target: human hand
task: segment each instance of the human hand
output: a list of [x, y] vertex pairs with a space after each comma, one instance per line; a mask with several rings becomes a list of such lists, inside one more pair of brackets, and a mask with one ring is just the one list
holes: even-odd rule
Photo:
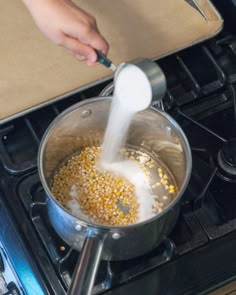
[[87, 64], [91, 65], [97, 62], [97, 55], [94, 49], [102, 51], [106, 56], [109, 48], [108, 43], [100, 33], [97, 27], [95, 18], [84, 11], [71, 1], [69, 0], [22, 0], [28, 8], [31, 14], [39, 28], [44, 34], [47, 37], [56, 44], [66, 48], [79, 60], [87, 60]]

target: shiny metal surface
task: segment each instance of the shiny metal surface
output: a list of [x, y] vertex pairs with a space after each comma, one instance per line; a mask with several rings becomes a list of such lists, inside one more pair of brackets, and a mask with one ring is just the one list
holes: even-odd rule
[[[183, 132], [177, 123], [169, 116], [166, 113], [150, 108], [136, 114], [130, 127], [127, 140], [127, 144], [145, 152], [151, 156], [154, 155], [159, 157], [161, 161], [165, 164], [174, 176], [179, 189], [178, 193], [172, 202], [158, 215], [144, 222], [127, 226], [120, 226], [115, 227], [95, 224], [75, 217], [68, 211], [59, 204], [50, 191], [50, 187], [51, 179], [58, 167], [69, 157], [76, 152], [88, 146], [97, 145], [101, 144], [106, 126], [111, 102], [111, 97], [91, 99], [84, 101], [73, 106], [62, 113], [55, 120], [49, 127], [44, 136], [40, 146], [38, 160], [39, 173], [42, 184], [48, 196], [47, 205], [51, 222], [58, 234], [71, 246], [80, 251], [88, 236], [92, 232], [104, 238], [103, 248], [101, 255], [102, 259], [113, 260], [129, 259], [143, 254], [151, 250], [159, 244], [163, 238], [167, 236], [172, 229], [178, 217], [179, 209], [179, 202], [189, 180], [191, 169], [191, 154], [188, 142]], [[83, 272], [79, 277], [91, 277], [87, 271], [84, 267]], [[87, 261], [92, 253], [86, 250]]]
[[163, 98], [166, 91], [166, 79], [164, 74], [161, 68], [153, 61], [149, 59], [141, 59], [137, 61], [134, 64], [142, 70], [146, 75], [150, 83], [152, 90], [152, 94], [153, 100], [160, 100]]
[[[19, 233], [16, 229], [12, 215], [9, 215], [9, 213], [4, 206], [1, 199], [1, 193], [0, 195], [0, 254], [2, 254], [4, 258], [4, 263], [7, 259], [7, 263], [5, 263], [5, 270], [8, 268], [7, 264], [9, 265], [15, 276], [15, 280], [10, 280], [15, 282], [21, 291], [22, 294], [26, 294], [28, 295], [33, 294], [42, 295], [49, 294], [49, 290], [45, 284], [38, 268], [31, 255], [25, 250], [25, 246], [21, 238]], [[3, 275], [5, 279], [5, 272], [4, 271]], [[9, 281], [6, 282], [9, 283]]]
[[166, 79], [164, 74], [162, 70], [157, 63], [156, 63], [150, 59], [140, 59], [127, 63], [123, 63], [118, 66], [116, 72], [115, 71], [114, 81], [116, 81], [116, 79], [123, 68], [131, 64], [136, 66], [142, 70], [144, 72], [150, 83], [152, 91], [152, 95], [153, 101], [159, 101], [163, 98], [166, 91]]
[[14, 283], [14, 284], [17, 289], [18, 293], [16, 293], [18, 295], [22, 295], [26, 294], [21, 290], [23, 289], [21, 285], [20, 284], [19, 279], [18, 279], [7, 255], [6, 252], [3, 247], [2, 243], [0, 241], [0, 256], [2, 260], [2, 263], [4, 267], [4, 271], [3, 269], [2, 273], [0, 269], [0, 294], [16, 294], [13, 292], [10, 292], [8, 286], [8, 284]]
[[[73, 106], [58, 116], [48, 129], [41, 143], [39, 153], [39, 170], [42, 183], [48, 194], [52, 197], [50, 190], [50, 184], [51, 178], [59, 166], [69, 157], [76, 152], [88, 146], [101, 144], [102, 142], [110, 108], [111, 96], [104, 98], [97, 98], [84, 101]], [[166, 164], [169, 169], [176, 178], [177, 183], [181, 193], [182, 188], [190, 171], [191, 163], [191, 153], [185, 136], [176, 122], [169, 116], [166, 113], [150, 108], [136, 114], [130, 127], [127, 140], [127, 145], [133, 146], [144, 151], [151, 155], [158, 155], [161, 161]], [[90, 115], [83, 117], [85, 111]]]
[[[104, 97], [111, 96], [113, 94], [114, 88], [114, 83], [112, 82], [106, 86], [101, 92], [99, 96]], [[151, 103], [151, 106], [155, 106], [156, 107], [160, 110], [163, 111], [165, 110], [164, 106], [163, 101], [162, 99], [156, 100], [153, 99]]]
[[[81, 257], [80, 257], [75, 268], [75, 272], [73, 276], [72, 281], [68, 294], [71, 295], [87, 294], [91, 294], [100, 260], [101, 255], [103, 246], [103, 241], [104, 237], [100, 237], [92, 232], [86, 237], [82, 251]], [[87, 271], [83, 271], [85, 268]]]
[[[164, 97], [166, 90], [166, 79], [164, 74], [158, 64], [157, 64], [153, 61], [149, 59], [141, 59], [128, 63], [123, 63], [118, 66], [116, 71], [115, 74], [114, 80], [115, 82], [116, 78], [122, 69], [126, 66], [130, 64], [133, 64], [140, 68], [146, 75], [148, 78], [152, 88], [152, 101], [151, 105], [155, 104], [159, 106], [159, 109], [164, 110], [162, 99]], [[115, 85], [116, 84], [112, 82], [106, 86], [100, 94], [100, 96], [110, 96], [114, 91]]]

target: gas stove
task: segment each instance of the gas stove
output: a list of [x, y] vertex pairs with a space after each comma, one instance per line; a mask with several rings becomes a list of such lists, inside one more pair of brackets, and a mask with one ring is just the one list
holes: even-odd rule
[[[143, 256], [132, 260], [116, 262], [101, 261], [93, 292], [95, 294], [182, 294], [208, 294], [222, 284], [236, 279], [236, 100], [236, 36], [228, 32], [224, 31], [215, 38], [201, 44], [164, 58], [157, 60], [167, 78], [168, 90], [163, 100], [163, 108], [180, 124], [190, 143], [193, 159], [193, 167], [190, 183], [184, 195], [179, 219], [170, 236], [164, 240], [160, 246]], [[0, 294], [21, 294], [37, 295], [46, 294], [55, 295], [66, 294], [79, 253], [69, 247], [56, 233], [49, 222], [46, 206], [46, 197], [40, 182], [37, 170], [37, 152], [40, 141], [47, 127], [57, 115], [72, 104], [98, 95], [107, 84], [107, 82], [47, 106], [0, 126]]]

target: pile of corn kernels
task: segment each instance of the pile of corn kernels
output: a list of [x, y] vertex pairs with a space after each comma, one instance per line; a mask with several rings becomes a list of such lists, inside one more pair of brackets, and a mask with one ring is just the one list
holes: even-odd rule
[[[138, 207], [137, 199], [135, 195], [135, 189], [133, 185], [122, 177], [117, 177], [106, 171], [102, 172], [98, 171], [96, 164], [97, 160], [101, 153], [101, 147], [87, 147], [78, 155], [73, 156], [65, 165], [61, 167], [53, 179], [51, 189], [52, 193], [61, 204], [68, 209], [67, 202], [74, 198], [78, 201], [81, 211], [89, 217], [93, 221], [100, 224], [117, 225], [126, 225], [136, 223], [138, 220]], [[75, 192], [79, 193], [77, 196]], [[73, 188], [73, 194], [71, 191]]]

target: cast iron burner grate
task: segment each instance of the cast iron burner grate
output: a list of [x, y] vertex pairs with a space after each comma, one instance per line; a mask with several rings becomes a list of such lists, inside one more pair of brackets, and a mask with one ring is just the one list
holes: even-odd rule
[[[182, 111], [177, 110], [177, 117], [188, 138], [190, 139], [194, 162], [195, 160], [205, 170], [201, 172], [201, 176], [205, 176], [203, 185], [198, 183], [199, 191], [193, 201], [193, 207], [194, 213], [203, 227], [209, 239], [213, 239], [219, 237], [228, 233], [235, 229], [236, 223], [236, 203], [235, 194], [236, 188], [234, 164], [235, 156], [235, 137], [234, 139], [236, 116], [235, 118], [236, 100], [234, 86], [230, 85], [230, 89], [229, 94], [233, 103], [233, 108], [216, 113], [210, 117], [206, 117], [198, 120], [191, 118]], [[211, 121], [214, 120], [214, 128]]]
[[[236, 184], [233, 177], [226, 172], [219, 163], [219, 157], [225, 158], [229, 165], [234, 164], [228, 145], [236, 136], [236, 122], [235, 118], [236, 110], [236, 100], [234, 86], [236, 82], [236, 37], [222, 33], [218, 38], [162, 59], [158, 62], [163, 69], [167, 78], [168, 90], [164, 100], [164, 107], [179, 123], [187, 135], [191, 146], [193, 158], [193, 168], [190, 183], [183, 198], [183, 203], [179, 219], [170, 236], [158, 247], [154, 251], [136, 259], [118, 262], [102, 262], [99, 269], [94, 292], [98, 294], [131, 280], [153, 269], [167, 269], [168, 262], [178, 261], [189, 253], [195, 253], [200, 249], [210, 247], [212, 241], [236, 230], [236, 200], [235, 196]], [[37, 152], [40, 141], [47, 127], [58, 114], [66, 108], [73, 104], [89, 97], [97, 96], [107, 84], [102, 84], [85, 92], [77, 94], [36, 111], [0, 127], [0, 199], [10, 212], [23, 243], [37, 265], [48, 290], [48, 294], [65, 294], [74, 269], [78, 253], [65, 244], [55, 232], [49, 221], [45, 203], [46, 199], [37, 172]], [[185, 294], [183, 290], [196, 291], [196, 286], [181, 286], [178, 282], [174, 294]], [[216, 279], [212, 277], [210, 281], [212, 285]], [[209, 282], [204, 281], [204, 289]], [[217, 280], [222, 275], [218, 273]]]

